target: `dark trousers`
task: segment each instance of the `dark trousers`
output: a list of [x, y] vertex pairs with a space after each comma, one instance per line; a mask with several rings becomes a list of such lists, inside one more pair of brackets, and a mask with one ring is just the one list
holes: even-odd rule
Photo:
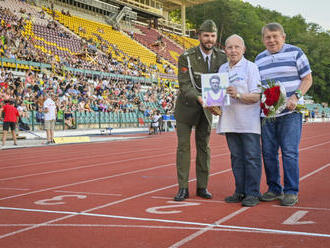
[[260, 183], [262, 170], [261, 153], [260, 139], [260, 135], [252, 133], [226, 133], [227, 143], [231, 153], [231, 161], [232, 169], [235, 179], [235, 185], [236, 187], [235, 192], [241, 194], [255, 196], [260, 196]]
[[[207, 188], [208, 183], [208, 179], [210, 167], [210, 155], [209, 140], [210, 136], [211, 128], [207, 119], [203, 113], [201, 119], [195, 129], [196, 155], [196, 166], [197, 188]], [[188, 188], [188, 184], [190, 168], [191, 159], [190, 142], [191, 133], [193, 125], [191, 125], [180, 122], [176, 122], [178, 140], [177, 155], [176, 161], [178, 182], [180, 188]]]

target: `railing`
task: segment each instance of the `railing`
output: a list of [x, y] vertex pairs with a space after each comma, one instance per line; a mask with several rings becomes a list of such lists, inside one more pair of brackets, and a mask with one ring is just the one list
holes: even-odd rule
[[[81, 69], [69, 67], [64, 67], [65, 70], [73, 72], [75, 74], [80, 74], [87, 75], [104, 77], [108, 77], [117, 79], [121, 79], [130, 80], [135, 82], [139, 82], [152, 83], [151, 79], [144, 77], [138, 77], [126, 75], [117, 74], [98, 71]], [[51, 69], [53, 65], [37, 62], [26, 61], [20, 60], [1, 57], [0, 56], [1, 66], [2, 67], [13, 67], [9, 64], [13, 64], [16, 69], [16, 70], [21, 69], [29, 69], [36, 68], [41, 70], [45, 68], [47, 69]], [[22, 68], [22, 66], [24, 66], [27, 68]]]
[[[67, 129], [74, 128], [72, 129], [83, 128], [105, 128], [110, 126], [119, 128], [124, 127], [146, 127], [150, 125], [151, 119], [140, 112], [132, 112], [126, 113], [120, 112], [116, 113], [110, 112], [80, 112], [76, 111], [71, 113], [73, 117], [65, 119], [65, 115], [63, 113], [63, 119], [56, 119], [56, 129]], [[37, 129], [42, 129], [44, 121], [37, 119], [37, 111], [29, 111], [27, 116], [21, 118], [22, 122], [28, 124], [31, 130], [34, 131]], [[174, 115], [168, 116], [164, 116], [164, 120], [174, 120]], [[71, 121], [69, 124], [68, 120]]]

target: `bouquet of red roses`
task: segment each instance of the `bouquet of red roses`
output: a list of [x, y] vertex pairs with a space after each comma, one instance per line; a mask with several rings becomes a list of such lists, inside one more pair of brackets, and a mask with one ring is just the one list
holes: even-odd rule
[[283, 111], [286, 107], [286, 91], [284, 87], [279, 84], [281, 83], [270, 81], [265, 85], [261, 86], [262, 90], [260, 107], [266, 119], [269, 118], [275, 118], [275, 116]]

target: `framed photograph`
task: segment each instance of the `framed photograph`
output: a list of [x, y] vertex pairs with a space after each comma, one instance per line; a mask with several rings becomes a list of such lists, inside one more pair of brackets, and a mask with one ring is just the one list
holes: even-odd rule
[[226, 89], [229, 85], [229, 80], [228, 73], [215, 73], [211, 74], [202, 74], [201, 76], [202, 88], [202, 96], [204, 104], [204, 106], [223, 106], [227, 97], [226, 94]]

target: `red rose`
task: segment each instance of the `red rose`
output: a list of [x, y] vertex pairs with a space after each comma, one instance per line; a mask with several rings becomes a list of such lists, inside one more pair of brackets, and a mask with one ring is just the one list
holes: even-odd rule
[[264, 116], [268, 116], [269, 112], [269, 109], [264, 108], [263, 111], [263, 113], [266, 115]]
[[261, 110], [262, 109], [266, 108], [265, 107], [264, 103], [260, 103]]
[[280, 95], [280, 87], [278, 86], [274, 86], [274, 87], [266, 89], [264, 93], [266, 97], [266, 99], [265, 103], [269, 106], [271, 106], [278, 102]]

